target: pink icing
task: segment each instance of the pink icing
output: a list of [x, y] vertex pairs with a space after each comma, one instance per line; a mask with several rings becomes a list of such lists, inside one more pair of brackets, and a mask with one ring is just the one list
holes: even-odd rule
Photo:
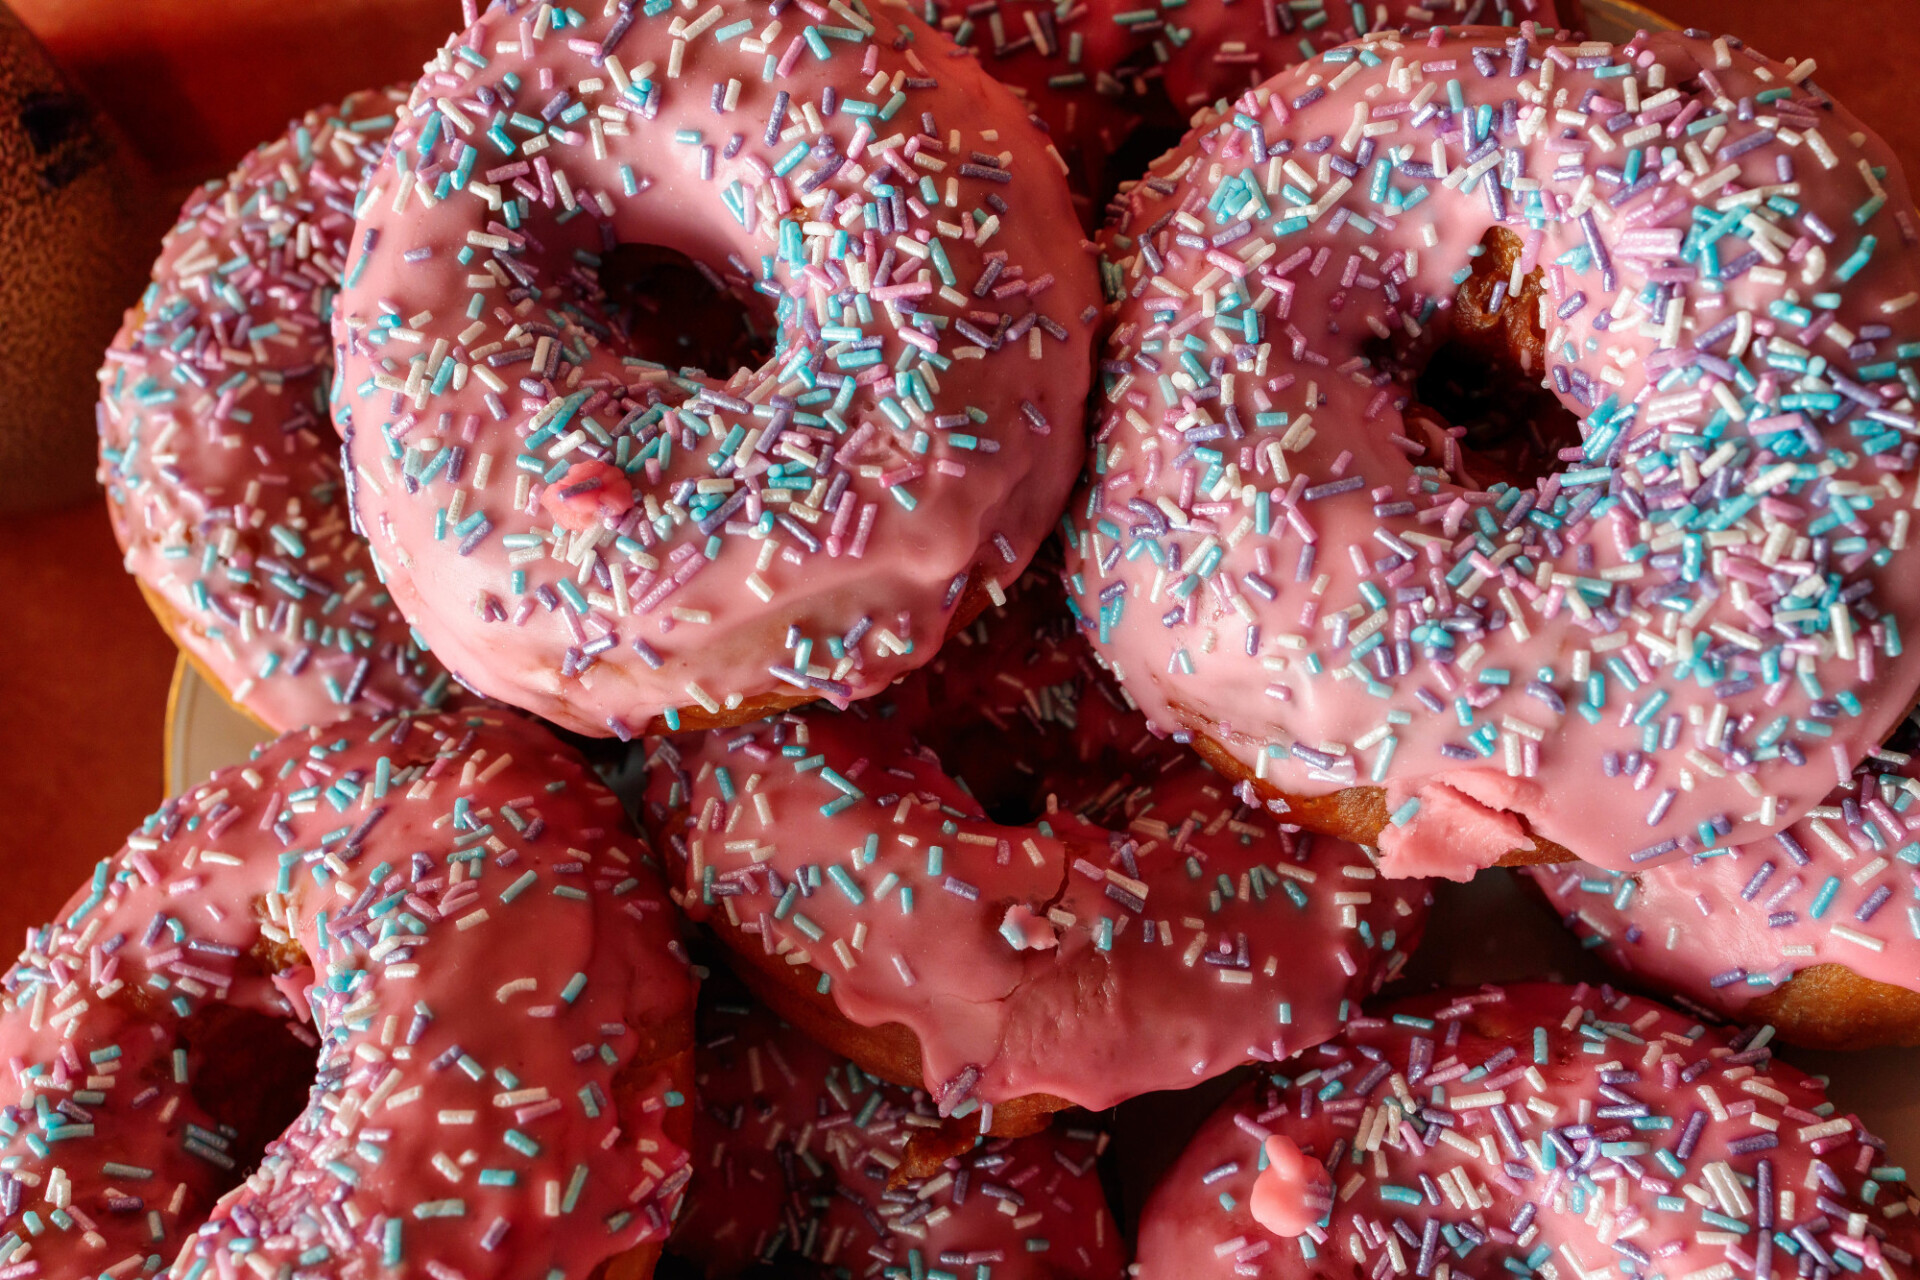
[[1123, 1246], [1094, 1164], [1106, 1137], [1084, 1121], [1027, 1137], [984, 1141], [928, 1177], [904, 1179], [899, 1172], [910, 1136], [939, 1119], [928, 1095], [882, 1083], [754, 1007], [709, 999], [703, 1012], [698, 1084], [703, 1103], [694, 1134], [702, 1159], [669, 1248], [718, 1278], [749, 1274], [754, 1259], [799, 1256], [861, 1275], [880, 1267], [911, 1275], [915, 1265], [969, 1276], [984, 1262], [994, 1280], [1120, 1280], [1126, 1268]]
[[1607, 962], [1732, 1017], [1804, 968], [1828, 962], [1884, 983], [1920, 991], [1920, 814], [1913, 808], [1920, 770], [1900, 752], [1865, 761], [1849, 783], [1780, 836], [1625, 876], [1580, 864], [1533, 869], [1531, 875], [1556, 909], [1582, 937], [1596, 939]]
[[[602, 1260], [664, 1235], [687, 1175], [688, 1109], [676, 1103], [671, 1054], [690, 1045], [693, 986], [646, 850], [624, 835], [617, 800], [544, 727], [491, 714], [354, 720], [293, 733], [160, 807], [30, 943], [0, 989], [0, 1260], [50, 1276], [138, 1274], [150, 1256], [180, 1277], [246, 1278], [258, 1266], [354, 1277], [405, 1269], [486, 1278], [552, 1273], [584, 1280]], [[254, 1030], [210, 1041], [204, 1030], [227, 1011], [244, 1011], [318, 1049], [320, 1078], [303, 1111], [242, 1183], [254, 1157], [220, 1126], [250, 1114], [274, 1035]]]
[[[859, 1025], [903, 1024], [920, 1040], [925, 1085], [948, 1113], [1043, 1092], [1095, 1109], [1153, 1090], [1188, 1087], [1249, 1060], [1274, 1061], [1324, 1040], [1401, 964], [1425, 924], [1425, 886], [1382, 881], [1364, 849], [1286, 829], [1188, 752], [1152, 743], [1139, 719], [1087, 678], [1085, 651], [1044, 610], [1053, 596], [1029, 585], [1007, 608], [959, 635], [936, 665], [875, 705], [874, 714], [808, 712], [729, 731], [651, 743], [645, 815], [680, 865], [688, 913], [718, 926], [729, 945], [770, 951], [820, 974], [840, 1013]], [[993, 822], [981, 805], [1017, 810], [1021, 786], [1036, 788], [1039, 815], [1016, 826]], [[964, 783], [912, 734], [966, 768]]]
[[[1207, 1122], [1158, 1185], [1141, 1218], [1135, 1273], [1140, 1280], [1390, 1274], [1397, 1275], [1557, 1275], [1771, 1276], [1839, 1272], [1834, 1253], [1845, 1252], [1865, 1275], [1913, 1276], [1920, 1205], [1896, 1165], [1852, 1116], [1835, 1115], [1819, 1080], [1772, 1059], [1757, 1033], [1711, 1030], [1658, 1004], [1593, 988], [1532, 984], [1400, 1001], [1237, 1094]], [[1306, 1153], [1337, 1192], [1331, 1205], [1297, 1237], [1268, 1230], [1255, 1209], [1271, 1176], [1256, 1168], [1268, 1133]]]
[[386, 141], [406, 95], [375, 90], [311, 112], [282, 136], [252, 152], [232, 174], [195, 192], [164, 241], [151, 286], [109, 347], [101, 374], [100, 472], [127, 569], [170, 610], [173, 636], [243, 708], [276, 731], [439, 701], [448, 693], [446, 674], [413, 638], [350, 522], [337, 440], [324, 409], [333, 356], [325, 318], [350, 248], [354, 191]]
[[1057, 947], [1060, 941], [1052, 923], [1025, 904], [1017, 903], [1008, 908], [1000, 927], [1001, 934], [1015, 950], [1045, 950]]
[[1332, 1203], [1332, 1187], [1325, 1168], [1309, 1158], [1289, 1137], [1277, 1134], [1264, 1138], [1261, 1148], [1264, 1165], [1256, 1178], [1249, 1200], [1249, 1210], [1255, 1221], [1272, 1234], [1287, 1238], [1299, 1237], [1324, 1218]]
[[[1094, 468], [1073, 507], [1068, 563], [1078, 610], [1107, 660], [1158, 730], [1210, 735], [1266, 787], [1301, 796], [1378, 784], [1458, 812], [1475, 779], [1502, 774], [1516, 785], [1495, 805], [1541, 836], [1613, 870], [1756, 840], [1804, 814], [1880, 740], [1920, 685], [1920, 650], [1900, 642], [1920, 605], [1920, 577], [1902, 556], [1914, 486], [1914, 409], [1897, 354], [1916, 338], [1920, 279], [1910, 198], [1888, 148], [1793, 67], [1708, 38], [1659, 33], [1622, 48], [1550, 40], [1527, 27], [1377, 37], [1283, 73], [1200, 126], [1121, 201], [1105, 236], [1114, 304]], [[1467, 253], [1496, 224], [1521, 238], [1523, 264], [1543, 271], [1549, 383], [1583, 422], [1586, 446], [1561, 472], [1531, 489], [1496, 494], [1448, 480], [1449, 456], [1405, 434], [1406, 387], [1444, 325]], [[1496, 831], [1486, 833], [1460, 852], [1485, 865]], [[1414, 866], [1436, 866], [1416, 824]]]
[[540, 497], [541, 504], [558, 524], [576, 532], [586, 531], [605, 521], [617, 521], [634, 506], [633, 487], [622, 469], [602, 462], [586, 461], [573, 464], [558, 481], [547, 486]]
[[1429, 782], [1416, 788], [1399, 781], [1386, 788], [1386, 803], [1391, 818], [1378, 837], [1382, 872], [1390, 876], [1431, 876], [1466, 883], [1478, 870], [1493, 863], [1509, 851], [1533, 847], [1517, 817], [1472, 796], [1462, 784], [1472, 776], [1464, 772], [1453, 776], [1452, 783]]
[[[450, 668], [478, 689], [583, 733], [623, 735], [683, 707], [738, 719], [743, 702], [777, 695], [864, 698], [935, 654], [968, 582], [1012, 581], [1056, 518], [1079, 462], [1097, 288], [1058, 164], [1012, 98], [903, 8], [850, 17], [822, 6], [776, 13], [763, 4], [726, 0], [698, 15], [597, 9], [576, 27], [496, 6], [451, 41], [414, 90], [415, 116], [369, 181], [356, 256], [334, 320], [342, 370], [335, 410], [354, 470], [354, 509], [399, 605]], [[649, 365], [600, 324], [594, 266], [622, 241], [683, 251], [743, 295], [763, 290], [781, 306], [777, 351], [764, 367], [713, 376]], [[587, 458], [624, 469], [637, 489], [635, 505], [576, 531], [542, 499], [557, 463]], [[473, 459], [463, 478], [427, 473], [432, 458], [457, 447]]]

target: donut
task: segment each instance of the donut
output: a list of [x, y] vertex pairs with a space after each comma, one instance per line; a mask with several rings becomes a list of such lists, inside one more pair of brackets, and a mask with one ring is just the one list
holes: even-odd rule
[[1577, 19], [1575, 0], [1371, 0], [1363, 5], [1326, 0], [1309, 6], [1284, 3], [1248, 4], [1241, 0], [1191, 0], [1188, 4], [1160, 11], [1152, 22], [1141, 22], [1133, 29], [1140, 35], [1151, 34], [1164, 96], [1183, 122], [1196, 111], [1223, 98], [1232, 99], [1315, 54], [1375, 32], [1391, 30], [1420, 31], [1441, 24], [1490, 22], [1504, 27], [1531, 20], [1545, 26], [1559, 21], [1558, 13]]
[[1531, 1275], [1726, 1276], [1913, 1275], [1920, 1238], [1905, 1172], [1853, 1115], [1836, 1114], [1822, 1081], [1772, 1057], [1765, 1031], [1712, 1029], [1657, 1003], [1600, 988], [1539, 983], [1432, 995], [1392, 1003], [1333, 1042], [1242, 1088], [1204, 1124], [1155, 1189], [1141, 1216], [1135, 1274], [1141, 1280], [1328, 1275]]
[[[1099, 1110], [1148, 1091], [1189, 1087], [1251, 1060], [1275, 1061], [1330, 1038], [1408, 958], [1430, 905], [1425, 884], [1382, 882], [1366, 849], [1286, 828], [1186, 750], [1134, 746], [1151, 735], [1089, 675], [1090, 662], [1071, 634], [1029, 642], [1025, 596], [980, 631], [956, 663], [992, 662], [995, 676], [953, 675], [954, 702], [911, 689], [873, 709], [795, 711], [746, 727], [652, 741], [643, 818], [675, 869], [687, 913], [714, 928], [743, 979], [782, 1016], [884, 1080], [926, 1090], [959, 1128], [1017, 1137], [1068, 1104]], [[1029, 762], [1028, 771], [987, 765], [975, 790], [971, 765], [994, 738], [1001, 756]]]
[[1731, 1020], [1773, 1025], [1783, 1040], [1823, 1048], [1857, 1048], [1888, 1044], [1920, 1045], [1920, 851], [1919, 768], [1909, 753], [1884, 748], [1865, 759], [1850, 780], [1799, 822], [1770, 838], [1628, 875], [1576, 864], [1527, 869], [1535, 885], [1570, 929], [1622, 974]]
[[[948, 630], [1016, 578], [1062, 508], [1081, 458], [1099, 288], [1059, 166], [1010, 96], [911, 14], [810, 0], [793, 10], [731, 0], [691, 17], [622, 5], [574, 24], [570, 11], [491, 7], [448, 44], [413, 91], [414, 116], [371, 176], [333, 332], [341, 363], [335, 417], [347, 440], [353, 508], [400, 609], [464, 683], [576, 731], [602, 737], [738, 723], [812, 699], [858, 700], [932, 658]], [[578, 313], [603, 255], [627, 243], [661, 246], [779, 304], [774, 356], [758, 368], [701, 372], [653, 367]], [[458, 448], [472, 461], [454, 476], [437, 459]]]
[[274, 731], [442, 702], [450, 692], [447, 674], [420, 645], [379, 580], [363, 539], [353, 530], [326, 398], [333, 362], [327, 318], [352, 240], [356, 187], [387, 141], [406, 95], [393, 90], [361, 93], [302, 117], [277, 139], [254, 150], [228, 178], [198, 188], [165, 238], [149, 286], [109, 346], [100, 376], [99, 473], [125, 563], [165, 628], [205, 676], [236, 705]]
[[1547, 0], [1513, 0], [1490, 8], [1486, 0], [1398, 0], [1366, 6], [1201, 0], [1161, 8], [1092, 0], [1063, 5], [1040, 0], [948, 0], [933, 5], [941, 31], [977, 54], [986, 70], [1014, 91], [1066, 161], [1077, 192], [1093, 209], [1117, 181], [1137, 176], [1126, 152], [1183, 131], [1188, 115], [1217, 99], [1234, 96], [1315, 52], [1388, 27], [1423, 28], [1446, 21], [1476, 22], [1482, 12], [1504, 23], [1548, 16], [1555, 7]]
[[[395, 607], [352, 520], [326, 400], [335, 359], [327, 322], [350, 249], [357, 190], [407, 108], [404, 88], [359, 93], [308, 114], [248, 156], [232, 174], [195, 192], [166, 237], [148, 289], [110, 344], [101, 373], [99, 474], [126, 563], [159, 620], [206, 678], [242, 710], [274, 731], [441, 702], [458, 692]], [[682, 291], [673, 313], [634, 306], [597, 318], [622, 327], [633, 345], [663, 360], [681, 354], [682, 327], [695, 329], [694, 351], [731, 346], [728, 309], [688, 289], [700, 281], [643, 274], [640, 287]]]
[[358, 719], [296, 731], [162, 805], [28, 943], [0, 990], [0, 1257], [14, 1275], [128, 1276], [168, 1270], [173, 1280], [279, 1274], [580, 1277], [649, 1275], [689, 1174], [694, 984], [649, 853], [626, 835], [617, 801], [549, 731], [515, 715], [437, 713]]
[[980, 59], [988, 74], [1013, 90], [1065, 162], [1075, 196], [1091, 220], [1119, 181], [1137, 177], [1148, 159], [1179, 138], [1195, 108], [1241, 93], [1299, 60], [1372, 30], [1425, 28], [1439, 21], [1475, 21], [1482, 11], [1504, 23], [1551, 14], [1550, 0], [1514, 0], [1490, 10], [1487, 0], [1401, 0], [1369, 7], [1249, 3], [1238, 0], [1192, 0], [1166, 9], [1095, 0], [1056, 5], [1042, 0], [947, 0], [930, 5], [941, 30]]
[[749, 1274], [754, 1265], [799, 1257], [844, 1274], [920, 1275], [933, 1271], [1003, 1280], [1120, 1280], [1127, 1270], [1123, 1246], [1095, 1166], [1106, 1137], [1090, 1124], [1057, 1126], [1032, 1136], [986, 1140], [923, 1175], [912, 1174], [908, 1138], [940, 1120], [927, 1094], [878, 1081], [747, 1001], [704, 1001], [696, 1070], [700, 1104], [694, 1130], [694, 1174], [669, 1249], [715, 1280]]
[[[1910, 194], [1886, 146], [1812, 84], [1813, 64], [1771, 62], [1727, 38], [1645, 32], [1624, 47], [1546, 37], [1528, 25], [1379, 35], [1317, 56], [1213, 114], [1122, 198], [1104, 237], [1111, 323], [1090, 472], [1070, 511], [1067, 568], [1086, 634], [1151, 721], [1319, 830], [1379, 845], [1384, 872], [1465, 878], [1494, 862], [1585, 860], [1618, 871], [1753, 842], [1798, 819], [1850, 773], [1913, 702], [1920, 668], [1902, 643], [1920, 581], [1901, 561], [1915, 492], [1911, 371], [1920, 281]], [[1467, 424], [1421, 427], [1426, 367], [1456, 330], [1526, 336], [1505, 353], [1521, 383], [1545, 381], [1565, 432], [1532, 417], [1530, 448], [1476, 450]]]

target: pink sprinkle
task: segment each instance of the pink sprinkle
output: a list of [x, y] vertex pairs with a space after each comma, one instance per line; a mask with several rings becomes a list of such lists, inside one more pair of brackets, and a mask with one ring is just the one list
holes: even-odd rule
[[851, 558], [862, 558], [877, 515], [877, 503], [865, 503], [861, 508], [858, 529], [849, 553]]

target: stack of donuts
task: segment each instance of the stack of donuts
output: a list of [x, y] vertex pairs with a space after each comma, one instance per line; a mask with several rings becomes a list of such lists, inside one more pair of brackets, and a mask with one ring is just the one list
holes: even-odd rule
[[[0, 978], [0, 1279], [752, 1276], [1101, 1280], [1244, 1276], [1920, 1277], [1920, 1200], [1885, 1144], [1775, 1049], [1920, 1046], [1920, 646], [1920, 574], [1905, 556], [1920, 492], [1920, 222], [1889, 149], [1796, 61], [1697, 31], [1592, 41], [1544, 2], [897, 5], [861, 0], [474, 4], [419, 79], [317, 108], [187, 201], [100, 371], [100, 476], [130, 574], [202, 677], [277, 738], [156, 809]], [[1435, 986], [1413, 962], [1435, 913], [1469, 910], [1453, 882], [1515, 876], [1612, 974], [1570, 983], [1516, 951], [1513, 986]]]

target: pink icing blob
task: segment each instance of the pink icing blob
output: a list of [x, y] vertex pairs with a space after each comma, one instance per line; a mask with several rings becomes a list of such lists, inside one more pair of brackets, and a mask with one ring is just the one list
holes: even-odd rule
[[1920, 990], [1920, 809], [1915, 808], [1920, 765], [1896, 752], [1868, 759], [1845, 786], [1780, 836], [1625, 876], [1582, 864], [1534, 868], [1529, 873], [1557, 911], [1582, 937], [1600, 940], [1600, 955], [1615, 966], [1732, 1018], [1805, 967], [1838, 963], [1863, 976], [1910, 990]]
[[1296, 1238], [1323, 1219], [1332, 1201], [1332, 1186], [1324, 1167], [1306, 1155], [1289, 1137], [1277, 1134], [1265, 1139], [1261, 1149], [1267, 1166], [1258, 1174], [1248, 1203], [1254, 1220], [1269, 1232], [1285, 1238]]
[[1464, 882], [1511, 850], [1533, 848], [1519, 820], [1512, 814], [1495, 808], [1467, 793], [1464, 784], [1472, 775], [1455, 773], [1449, 782], [1430, 781], [1420, 786], [1397, 781], [1386, 789], [1386, 804], [1391, 818], [1378, 837], [1382, 871], [1389, 876], [1429, 876]]
[[590, 460], [573, 464], [557, 482], [547, 486], [541, 494], [541, 504], [560, 525], [576, 532], [588, 530], [604, 522], [617, 522], [634, 504], [633, 488], [624, 471], [608, 464]]
[[1059, 939], [1052, 924], [1043, 916], [1037, 914], [1025, 904], [1016, 904], [1008, 908], [1000, 927], [1001, 934], [1015, 950], [1047, 950], [1059, 946]]

